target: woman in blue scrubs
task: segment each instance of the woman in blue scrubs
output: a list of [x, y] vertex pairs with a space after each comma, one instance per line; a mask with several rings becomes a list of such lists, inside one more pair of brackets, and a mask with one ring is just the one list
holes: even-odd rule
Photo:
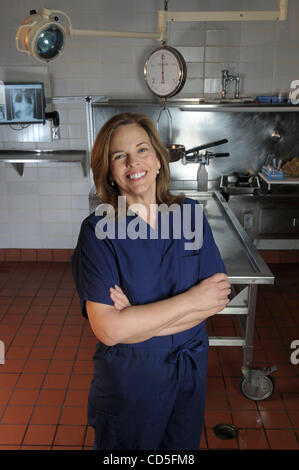
[[101, 129], [94, 143], [91, 166], [97, 191], [102, 204], [82, 222], [78, 242], [71, 261], [73, 276], [79, 296], [83, 315], [88, 318], [92, 329], [98, 340], [94, 360], [94, 376], [91, 384], [88, 403], [88, 421], [95, 431], [95, 450], [194, 450], [199, 448], [204, 412], [208, 355], [208, 340], [205, 319], [221, 311], [227, 305], [230, 288], [223, 263], [208, 223], [197, 201], [180, 196], [175, 198], [168, 191], [169, 176], [168, 153], [161, 141], [154, 124], [146, 115], [123, 113], [111, 118]]

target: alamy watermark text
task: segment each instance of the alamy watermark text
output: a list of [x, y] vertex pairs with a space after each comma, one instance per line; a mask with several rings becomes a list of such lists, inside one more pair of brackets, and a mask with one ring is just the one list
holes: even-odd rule
[[[125, 196], [118, 196], [118, 217], [116, 218], [114, 207], [109, 204], [99, 204], [95, 210], [95, 215], [102, 217], [97, 223], [95, 229], [97, 239], [124, 239], [128, 238], [132, 240], [138, 239], [170, 239], [185, 239], [184, 250], [197, 250], [201, 248], [203, 243], [203, 210], [201, 204], [181, 204], [174, 203], [169, 206], [166, 204], [150, 204], [149, 209], [149, 218], [147, 207], [142, 204], [131, 204], [127, 209]], [[153, 229], [154, 219], [158, 220], [158, 212], [161, 216], [161, 220], [159, 230]], [[133, 214], [141, 216], [132, 218], [128, 223], [126, 217]], [[151, 227], [148, 231], [148, 225], [143, 221], [149, 219]]]

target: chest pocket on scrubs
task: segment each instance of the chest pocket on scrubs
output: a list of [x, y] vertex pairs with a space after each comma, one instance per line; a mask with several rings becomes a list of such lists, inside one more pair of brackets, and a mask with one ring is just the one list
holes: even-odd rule
[[198, 283], [199, 278], [200, 266], [200, 249], [194, 250], [184, 250], [184, 243], [182, 246], [180, 246], [178, 259], [179, 263], [180, 277], [180, 288], [183, 292], [188, 289], [194, 285]]

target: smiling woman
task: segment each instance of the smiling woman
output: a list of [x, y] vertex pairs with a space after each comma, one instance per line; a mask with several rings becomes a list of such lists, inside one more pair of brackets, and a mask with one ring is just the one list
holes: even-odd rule
[[[95, 450], [198, 449], [203, 421], [208, 355], [208, 340], [205, 319], [221, 311], [228, 302], [230, 288], [223, 263], [204, 214], [199, 219], [196, 215], [202, 209], [198, 202], [184, 197], [174, 199], [168, 191], [169, 174], [167, 149], [162, 144], [154, 123], [146, 116], [135, 114], [119, 114], [110, 119], [99, 132], [92, 151], [92, 168], [96, 187], [102, 204], [82, 222], [77, 246], [72, 257], [72, 272], [80, 298], [81, 308], [99, 342], [94, 356], [94, 377], [90, 389], [88, 407], [88, 421], [95, 431]], [[113, 221], [116, 236], [98, 237], [97, 228], [105, 220], [100, 210], [108, 211], [109, 203], [116, 214], [119, 199], [125, 200], [124, 209], [143, 206], [146, 212], [119, 210]], [[190, 220], [191, 248], [186, 246], [187, 232], [183, 229], [177, 238], [172, 222], [178, 214], [179, 228]], [[169, 209], [177, 203], [174, 211], [169, 211], [169, 229], [164, 237], [164, 215], [158, 210], [164, 204]], [[148, 236], [151, 231], [150, 209], [153, 204], [156, 208], [155, 237]], [[199, 234], [202, 244], [192, 244]], [[136, 235], [135, 226], [145, 230], [138, 230]]]
[[[147, 183], [155, 177], [156, 192], [155, 197], [158, 203], [164, 203], [168, 204], [177, 203], [182, 203], [184, 196], [173, 196], [168, 192], [169, 179], [168, 152], [161, 140], [155, 125], [149, 117], [144, 115], [129, 113], [122, 113], [114, 116], [105, 123], [96, 137], [92, 152], [91, 166], [93, 173], [94, 180], [98, 195], [102, 202], [112, 204], [117, 214], [117, 198], [121, 193], [122, 188], [118, 186], [119, 179], [116, 181], [112, 174], [116, 171], [127, 166], [126, 174], [131, 172], [130, 180], [132, 181], [142, 176], [137, 174], [142, 169], [140, 165], [141, 157], [145, 163], [153, 158], [152, 166], [155, 160], [154, 156], [158, 160], [156, 169], [152, 168], [150, 174], [145, 177]], [[139, 138], [134, 142], [132, 132], [130, 137], [128, 136], [129, 130], [134, 130], [134, 135]], [[135, 144], [136, 148], [128, 147], [131, 143]], [[129, 156], [125, 151], [129, 150]], [[149, 168], [143, 168], [145, 172]]]
[[127, 201], [129, 205], [133, 203], [141, 203], [148, 207], [156, 202], [156, 179], [161, 167], [160, 161], [157, 156], [156, 152], [152, 145], [149, 137], [145, 130], [137, 124], [128, 124], [122, 126], [115, 131], [110, 142], [110, 172], [111, 180], [117, 184], [120, 194], [127, 197]]

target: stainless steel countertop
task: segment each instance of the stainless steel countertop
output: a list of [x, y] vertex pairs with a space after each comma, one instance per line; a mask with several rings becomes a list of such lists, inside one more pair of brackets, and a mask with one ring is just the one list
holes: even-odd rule
[[172, 190], [171, 193], [176, 194], [184, 193], [186, 197], [198, 200], [203, 206], [204, 211], [212, 230], [214, 238], [225, 264], [230, 282], [236, 284], [274, 284], [274, 276], [267, 265], [262, 258], [236, 217], [223, 197], [218, 191], [202, 193], [196, 191], [176, 190]]

